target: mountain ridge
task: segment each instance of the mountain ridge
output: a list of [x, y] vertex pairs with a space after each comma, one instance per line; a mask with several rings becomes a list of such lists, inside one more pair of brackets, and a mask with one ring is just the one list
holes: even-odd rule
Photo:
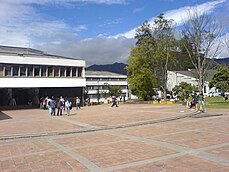
[[[127, 64], [123, 63], [119, 63], [118, 62], [111, 64], [99, 65], [95, 64], [88, 67], [85, 69], [88, 70], [103, 71], [107, 71], [120, 74], [127, 75], [127, 72], [125, 68], [126, 68]], [[223, 64], [227, 66], [229, 66], [229, 57], [228, 58], [216, 59], [212, 59], [218, 64]]]

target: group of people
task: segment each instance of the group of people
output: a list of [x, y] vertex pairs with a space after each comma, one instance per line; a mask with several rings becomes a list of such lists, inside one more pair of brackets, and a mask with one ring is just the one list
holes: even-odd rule
[[[205, 112], [206, 112], [205, 106], [204, 103], [204, 96], [202, 91], [197, 95], [194, 91], [194, 94], [193, 92], [191, 96], [190, 94], [187, 100], [187, 106], [188, 108], [192, 108], [194, 107], [195, 109], [197, 104], [197, 112], [202, 112], [200, 111]], [[202, 109], [201, 111], [201, 107], [202, 105]]]
[[[49, 111], [49, 115], [53, 116], [58, 115], [56, 116], [61, 116], [63, 114], [63, 110], [65, 110], [66, 111], [68, 116], [70, 115], [70, 112], [72, 108], [72, 102], [67, 98], [64, 99], [61, 95], [58, 99], [53, 98], [55, 97], [53, 95], [51, 98], [47, 96], [48, 97], [42, 98], [41, 99], [41, 108], [45, 109], [44, 110], [48, 109]], [[80, 109], [81, 108], [80, 103], [80, 98], [78, 97], [76, 97], [76, 109]], [[56, 110], [57, 108], [57, 112], [56, 114]]]

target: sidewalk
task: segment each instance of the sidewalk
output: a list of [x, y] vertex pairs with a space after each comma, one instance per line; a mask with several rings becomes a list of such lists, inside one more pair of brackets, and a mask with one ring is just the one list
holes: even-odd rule
[[0, 115], [0, 134], [0, 138], [4, 138], [4, 136], [32, 135], [39, 134], [44, 135], [48, 133], [54, 133], [75, 131], [88, 129], [101, 127], [106, 128], [118, 126], [123, 127], [127, 125], [136, 125], [158, 121], [165, 119], [176, 118], [188, 114], [194, 113], [180, 105], [146, 105], [140, 104], [136, 105], [134, 104], [128, 105], [124, 104], [117, 108], [112, 108], [108, 105], [93, 106], [89, 107], [84, 107], [79, 110], [72, 109], [71, 116], [67, 116], [65, 111], [63, 116], [48, 116], [48, 110], [36, 109], [24, 110], [2, 111]]
[[[114, 172], [126, 171], [131, 172], [140, 171], [144, 172], [149, 171], [187, 172], [206, 171], [229, 171], [229, 158], [228, 154], [229, 146], [229, 114], [228, 110], [208, 110], [208, 113], [199, 114], [193, 117], [194, 111], [186, 108], [180, 105], [136, 105], [121, 105], [117, 108], [112, 108], [108, 105], [85, 107], [80, 110], [72, 109], [72, 116], [48, 116], [48, 111], [37, 109], [29, 110], [7, 111], [0, 112], [0, 171], [73, 171], [79, 172], [84, 171], [101, 172], [116, 171]], [[16, 138], [21, 135], [23, 139]], [[3, 139], [8, 135], [9, 139]], [[32, 137], [37, 134], [38, 137]]]

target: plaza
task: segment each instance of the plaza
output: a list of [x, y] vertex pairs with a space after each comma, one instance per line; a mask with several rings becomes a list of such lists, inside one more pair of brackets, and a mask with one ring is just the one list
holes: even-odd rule
[[229, 171], [229, 128], [228, 124], [229, 120], [229, 114], [228, 110], [221, 110], [208, 109], [207, 113], [196, 114], [194, 110], [187, 109], [181, 105], [163, 105], [141, 104], [122, 104], [117, 108], [111, 108], [110, 105], [105, 104], [103, 105], [84, 107], [80, 110], [72, 109], [71, 116], [67, 116], [65, 111], [63, 116], [49, 116], [47, 110], [35, 109], [4, 111], [0, 111], [0, 171], [78, 171], [104, 172], [113, 171], [117, 172], [124, 171], [132, 172], [139, 171], [175, 171], [179, 172], [214, 171]]

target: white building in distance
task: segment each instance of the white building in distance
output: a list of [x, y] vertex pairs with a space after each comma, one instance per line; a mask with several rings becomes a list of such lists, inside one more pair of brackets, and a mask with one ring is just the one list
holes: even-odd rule
[[[172, 90], [175, 86], [180, 84], [181, 82], [185, 82], [194, 86], [197, 86], [198, 88], [198, 80], [196, 79], [194, 74], [193, 71], [168, 71], [168, 78], [167, 85], [168, 91], [172, 91]], [[203, 91], [204, 95], [209, 95], [209, 93], [216, 93], [219, 91], [214, 88], [212, 88], [210, 89], [208, 85], [210, 80], [213, 76], [215, 72], [213, 71], [215, 70], [209, 70], [208, 73], [207, 77], [206, 75], [206, 80], [204, 82], [204, 86]]]
[[129, 95], [128, 90], [127, 75], [123, 75], [106, 71], [93, 71], [87, 70], [85, 76], [86, 74], [86, 86], [87, 86], [85, 91], [87, 92], [87, 96], [89, 97], [91, 102], [102, 102], [106, 103], [109, 100], [111, 100], [111, 98], [109, 94], [108, 88], [109, 84], [111, 86], [120, 86], [122, 91], [121, 99], [118, 101], [124, 101], [128, 99]]

